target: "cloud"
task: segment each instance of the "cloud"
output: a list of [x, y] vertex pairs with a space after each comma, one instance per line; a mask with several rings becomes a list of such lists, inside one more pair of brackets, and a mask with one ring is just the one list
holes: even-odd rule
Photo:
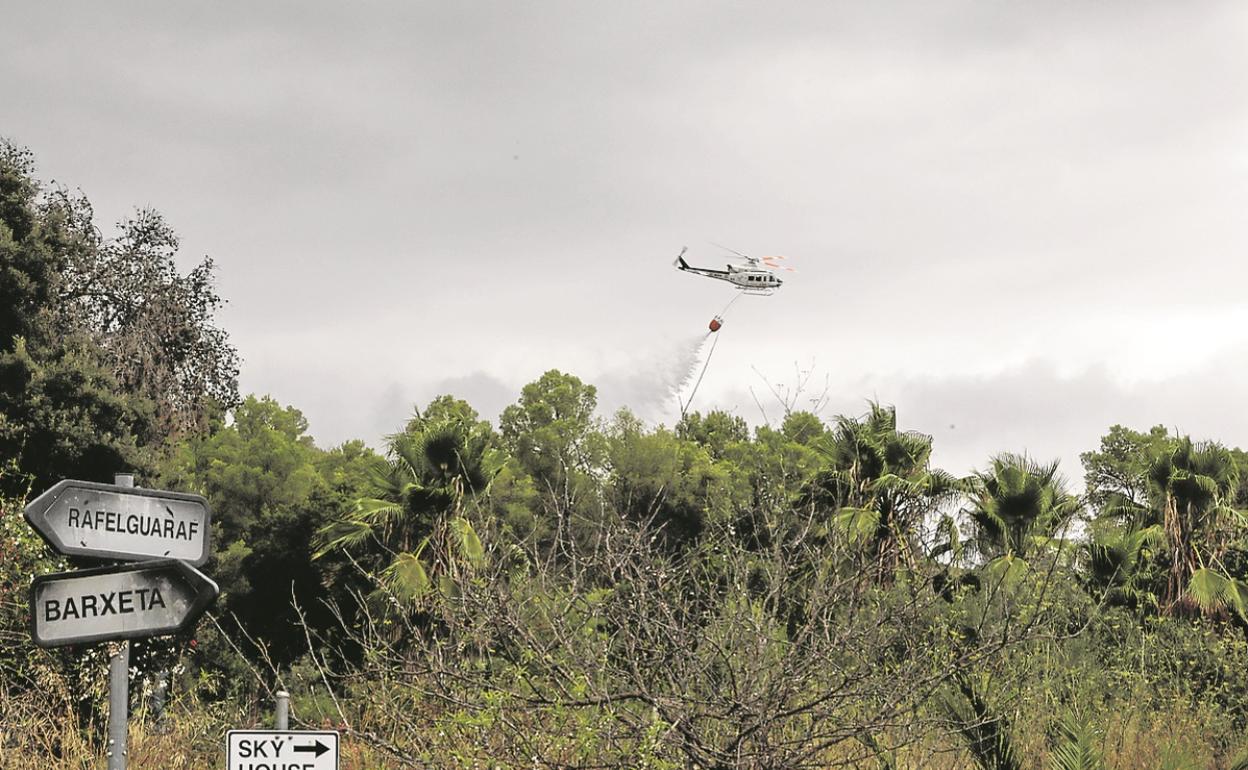
[[[423, 410], [433, 399], [443, 395], [449, 395], [468, 402], [482, 418], [488, 420], [497, 428], [499, 416], [505, 407], [519, 399], [519, 387], [484, 372], [473, 373], [448, 377], [437, 380], [406, 384], [393, 381], [377, 394], [366, 396], [362, 402], [371, 406], [363, 438], [373, 446], [381, 446], [384, 436], [400, 431], [405, 423], [418, 409]], [[351, 423], [340, 423], [329, 427], [330, 432], [339, 433]]]
[[[702, 328], [727, 297], [667, 267], [678, 247], [716, 239], [748, 253], [785, 253], [800, 270], [776, 297], [737, 308], [694, 408], [721, 402], [753, 416], [752, 373], [815, 357], [837, 363], [833, 407], [857, 412], [868, 394], [900, 401], [901, 417], [949, 425], [937, 439], [952, 463], [973, 464], [1004, 448], [1071, 454], [1094, 440], [1110, 418], [1189, 421], [1208, 432], [1222, 426], [1191, 410], [1185, 370], [1243, 338], [1242, 285], [1248, 280], [1245, 157], [1248, 99], [1231, 73], [1248, 68], [1243, 4], [926, 2], [742, 4], [646, 2], [629, 4], [275, 3], [233, 12], [122, 2], [101, 5], [22, 4], [9, 16], [21, 33], [0, 50], [0, 105], [23, 105], [5, 114], [5, 132], [34, 149], [48, 175], [85, 189], [105, 223], [150, 202], [179, 230], [188, 262], [211, 253], [228, 307], [222, 318], [245, 359], [244, 383], [303, 408], [319, 437], [382, 436], [441, 389], [464, 390], [489, 417], [552, 366], [599, 384], [604, 409], [626, 404], [662, 419], [671, 371], [685, 369], [669, 341]], [[1248, 363], [1230, 356], [1216, 379], [1243, 383]]]
[[[825, 391], [824, 372], [816, 367], [804, 390], [796, 387], [802, 369], [785, 376], [757, 376], [753, 384], [738, 383], [708, 395], [699, 409], [722, 408], [740, 415], [756, 425], [764, 422], [759, 402], [773, 426], [783, 418], [783, 399], [800, 409], [809, 408], [813, 397], [825, 405], [819, 414], [829, 423], [839, 414], [856, 417], [866, 413], [869, 400], [896, 407], [900, 429], [920, 431], [934, 437], [934, 464], [958, 475], [985, 468], [993, 455], [1003, 452], [1026, 453], [1042, 461], [1060, 460], [1061, 470], [1077, 489], [1082, 487], [1081, 452], [1098, 449], [1100, 438], [1116, 423], [1141, 431], [1158, 424], [1197, 440], [1214, 440], [1229, 446], [1248, 447], [1248, 411], [1242, 408], [1248, 380], [1241, 363], [1248, 359], [1248, 346], [1236, 346], [1179, 374], [1145, 380], [1124, 378], [1106, 365], [1072, 369], [1052, 359], [1032, 358], [994, 372], [935, 376], [901, 372], [865, 374], [861, 377], [831, 380]], [[768, 382], [778, 389], [779, 398], [768, 391]]]
[[[1041, 460], [1059, 459], [1064, 473], [1078, 484], [1083, 475], [1078, 454], [1098, 448], [1100, 437], [1115, 423], [1142, 430], [1157, 424], [1199, 440], [1215, 440], [1229, 445], [1248, 446], [1248, 414], [1241, 407], [1248, 380], [1241, 369], [1228, 366], [1223, 358], [1184, 374], [1124, 384], [1108, 369], [1095, 367], [1064, 376], [1052, 361], [1034, 360], [994, 375], [932, 379], [904, 378], [879, 390], [883, 400], [895, 402], [903, 424], [934, 435], [936, 462], [958, 473], [985, 466], [992, 455], [1002, 451], [1025, 452]], [[1233, 357], [1242, 360], [1248, 349], [1240, 349]]]

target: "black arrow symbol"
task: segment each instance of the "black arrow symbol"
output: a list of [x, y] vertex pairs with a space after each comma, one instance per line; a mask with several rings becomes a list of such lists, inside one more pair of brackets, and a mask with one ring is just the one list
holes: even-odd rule
[[314, 745], [308, 746], [296, 746], [292, 749], [296, 752], [313, 752], [315, 757], [318, 757], [329, 750], [329, 747], [320, 742], [318, 738]]

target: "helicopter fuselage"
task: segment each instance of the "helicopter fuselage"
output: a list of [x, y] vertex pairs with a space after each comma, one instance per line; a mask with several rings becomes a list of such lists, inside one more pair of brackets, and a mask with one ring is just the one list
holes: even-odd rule
[[691, 266], [684, 260], [683, 255], [677, 258], [675, 265], [680, 270], [715, 279], [727, 281], [741, 290], [752, 293], [771, 293], [782, 285], [783, 281], [766, 269], [743, 268], [729, 263], [724, 270], [718, 270]]

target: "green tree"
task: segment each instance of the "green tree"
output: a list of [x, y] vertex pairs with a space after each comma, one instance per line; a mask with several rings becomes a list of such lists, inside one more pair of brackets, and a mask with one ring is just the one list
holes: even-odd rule
[[[726, 487], [729, 496], [721, 505], [722, 510], [733, 513], [732, 527], [736, 537], [755, 549], [765, 549], [792, 536], [795, 529], [802, 527], [805, 512], [803, 500], [820, 466], [820, 457], [815, 449], [792, 440], [780, 431], [766, 426], [759, 426], [752, 441], [741, 441], [727, 444], [714, 465], [730, 481]], [[803, 509], [803, 515], [796, 515], [799, 509]]]
[[1069, 526], [1081, 510], [1080, 500], [1066, 489], [1064, 478], [1058, 473], [1058, 461], [1046, 464], [1039, 463], [1024, 455], [1004, 453], [993, 457], [989, 470], [976, 473], [972, 487], [971, 505], [967, 512], [972, 530], [969, 542], [980, 556], [989, 560], [1004, 558], [1027, 560], [1049, 546], [1055, 539], [1064, 537]]
[[64, 477], [111, 481], [113, 473], [126, 470], [147, 471], [150, 467], [150, 448], [157, 440], [154, 402], [121, 388], [103, 347], [80, 325], [66, 324], [58, 302], [73, 257], [90, 241], [89, 226], [61, 197], [42, 197], [30, 153], [0, 140], [0, 456], [17, 459], [17, 469], [4, 477], [4, 493], [22, 493], [30, 480], [37, 492]]
[[[375, 468], [367, 495], [356, 500], [351, 510], [319, 531], [319, 556], [342, 549], [365, 560], [364, 567], [374, 569], [387, 591], [410, 606], [420, 606], [433, 596], [435, 586], [448, 595], [463, 572], [482, 561], [484, 555], [478, 535], [465, 514], [464, 502], [485, 492], [503, 461], [493, 444], [494, 438], [487, 424], [475, 421], [475, 412], [456, 407], [430, 419], [418, 413], [403, 432], [389, 437], [386, 462]], [[444, 400], [434, 413], [455, 403]]]
[[58, 188], [45, 191], [35, 178], [31, 153], [0, 139], [0, 376], [0, 453], [19, 458], [20, 470], [43, 486], [65, 476], [110, 480], [112, 473], [124, 470], [150, 471], [169, 439], [188, 432], [206, 430], [237, 398], [237, 355], [212, 317], [222, 302], [212, 287], [212, 263], [206, 260], [184, 277], [173, 264], [178, 241], [157, 213], [146, 210], [122, 224], [117, 238], [105, 240], [94, 225], [92, 208], [84, 196]]
[[1137, 525], [1142, 524], [1137, 514], [1147, 507], [1150, 501], [1149, 470], [1155, 460], [1173, 449], [1175, 440], [1162, 425], [1154, 426], [1145, 433], [1114, 425], [1100, 440], [1099, 450], [1081, 453], [1080, 457], [1085, 473], [1086, 500], [1095, 511], [1130, 519]]
[[481, 419], [479, 413], [467, 402], [446, 393], [434, 398], [424, 410], [416, 410], [405, 426], [405, 431], [409, 433], [417, 433], [432, 425], [443, 424], [452, 426], [464, 433], [476, 433], [486, 437], [491, 446], [495, 443], [492, 429], [488, 422]]
[[1164, 534], [1160, 526], [1154, 525], [1142, 528], [1101, 521], [1094, 523], [1090, 538], [1084, 546], [1088, 582], [1092, 589], [1104, 597], [1108, 604], [1127, 607], [1140, 611], [1158, 608], [1154, 568], [1154, 556], [1165, 544]]
[[816, 414], [806, 411], [790, 411], [786, 416], [781, 426], [781, 432], [789, 439], [797, 443], [808, 446], [816, 444], [826, 433], [826, 427]]
[[872, 403], [869, 412], [860, 418], [839, 416], [831, 431], [815, 442], [824, 463], [812, 490], [815, 504], [832, 511], [832, 524], [866, 547], [877, 580], [887, 580], [902, 563], [914, 567], [918, 528], [925, 518], [956, 497], [962, 488], [961, 482], [950, 474], [931, 467], [932, 438], [921, 433], [898, 431], [895, 408]]
[[[214, 289], [214, 264], [207, 256], [184, 276], [175, 266], [180, 241], [160, 213], [146, 208], [120, 224], [117, 238], [98, 242], [89, 248], [71, 250], [69, 262], [54, 303], [62, 327], [81, 326], [99, 343], [113, 372], [124, 390], [144, 396], [155, 404], [159, 427], [164, 437], [204, 430], [212, 419], [238, 403], [238, 357], [224, 330], [215, 325], [214, 315], [224, 303]], [[63, 195], [61, 205], [71, 209], [74, 199]]]
[[729, 446], [746, 442], [750, 439], [749, 427], [743, 418], [720, 410], [712, 410], [704, 416], [699, 412], [691, 412], [684, 415], [677, 425], [675, 430], [677, 437], [687, 441], [692, 441], [706, 448], [713, 458], [719, 459], [724, 456]]
[[[1238, 509], [1248, 501], [1242, 469], [1244, 453], [1212, 443], [1196, 443], [1188, 437], [1172, 437], [1159, 425], [1144, 434], [1115, 425], [1102, 439], [1100, 451], [1083, 453], [1089, 499], [1098, 505], [1090, 566], [1092, 583], [1110, 591], [1111, 600], [1132, 592], [1137, 600], [1152, 600], [1171, 612], [1183, 613], [1196, 609], [1216, 613], [1230, 609], [1242, 612], [1248, 599], [1248, 585], [1243, 580], [1242, 516]], [[1165, 546], [1135, 548], [1139, 544], [1150, 546], [1159, 535]], [[1104, 570], [1118, 570], [1111, 582]], [[1137, 559], [1137, 554], [1152, 554], [1154, 559]]]
[[1181, 613], [1194, 605], [1205, 611], [1237, 610], [1241, 615], [1248, 614], [1248, 585], [1227, 575], [1220, 561], [1232, 537], [1243, 524], [1243, 516], [1232, 504], [1239, 489], [1240, 472], [1230, 451], [1215, 442], [1195, 443], [1187, 436], [1176, 441], [1172, 450], [1156, 459], [1148, 469], [1152, 505], [1166, 536], [1169, 574], [1163, 599], [1164, 608]]
[[[344, 513], [361, 493], [368, 469], [382, 460], [357, 441], [326, 452], [318, 448], [307, 433], [308, 422], [296, 408], [283, 406], [269, 397], [248, 396], [232, 413], [232, 422], [209, 435], [186, 439], [165, 464], [162, 483], [172, 488], [199, 492], [208, 499], [213, 513], [214, 561], [209, 567], [223, 591], [218, 606], [238, 619], [248, 636], [266, 643], [275, 662], [285, 665], [306, 649], [305, 622], [315, 630], [330, 628], [333, 622], [323, 600], [347, 598], [329, 594], [323, 572], [312, 560], [314, 533]], [[295, 604], [304, 612], [302, 620]]]
[[[608, 510], [639, 523], [647, 523], [670, 545], [688, 544], [697, 539], [707, 525], [707, 518], [716, 514], [716, 508], [729, 500], [728, 480], [722, 467], [714, 464], [707, 449], [694, 442], [682, 440], [675, 434], [663, 428], [648, 433], [639, 421], [628, 412], [623, 411], [615, 417], [609, 433], [609, 466], [611, 470], [607, 490]], [[721, 507], [717, 512], [722, 519], [728, 512]]]
[[51, 334], [47, 316], [55, 291], [55, 283], [66, 261], [57, 248], [59, 241], [67, 236], [57, 230], [55, 221], [47, 221], [39, 204], [40, 188], [34, 178], [34, 162], [30, 152], [0, 139], [0, 346], [7, 350], [15, 337], [21, 337], [39, 345], [49, 344]]
[[582, 507], [595, 498], [599, 487], [598, 482], [606, 457], [606, 441], [598, 429], [594, 415], [597, 402], [596, 388], [571, 375], [550, 369], [537, 380], [524, 386], [518, 403], [506, 407], [501, 416], [500, 426], [504, 444], [534, 481], [548, 510], [562, 517]]

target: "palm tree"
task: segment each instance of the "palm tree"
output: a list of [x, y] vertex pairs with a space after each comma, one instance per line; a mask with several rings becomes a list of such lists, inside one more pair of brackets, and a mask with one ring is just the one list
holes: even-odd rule
[[1248, 589], [1241, 581], [1228, 578], [1220, 567], [1220, 558], [1226, 547], [1230, 534], [1228, 525], [1242, 521], [1242, 514], [1230, 506], [1239, 484], [1239, 470], [1231, 453], [1216, 443], [1194, 444], [1188, 436], [1177, 441], [1173, 449], [1157, 458], [1150, 466], [1148, 474], [1150, 496], [1156, 516], [1164, 531], [1169, 562], [1169, 574], [1163, 602], [1168, 611], [1180, 612], [1192, 607], [1214, 612], [1233, 607], [1243, 615]]
[[989, 561], [1002, 558], [1027, 560], [1060, 536], [1080, 510], [1080, 500], [1066, 490], [1064, 478], [1058, 473], [1058, 463], [1041, 464], [1024, 455], [1004, 453], [992, 458], [990, 470], [975, 473], [971, 508], [966, 512], [973, 527], [969, 543], [980, 556]]
[[351, 511], [319, 532], [320, 550], [318, 556], [337, 549], [349, 551], [371, 548], [386, 566], [381, 573], [381, 583], [398, 598], [412, 604], [426, 597], [436, 581], [444, 590], [464, 567], [481, 561], [484, 551], [475, 530], [463, 515], [463, 500], [485, 491], [499, 464], [487, 424], [447, 418], [430, 422], [417, 417], [404, 432], [389, 437], [387, 460], [373, 471], [373, 496], [358, 499]]
[[941, 470], [931, 468], [932, 437], [920, 433], [897, 431], [896, 409], [872, 402], [868, 413], [860, 418], [838, 417], [832, 430], [817, 440], [815, 446], [825, 464], [813, 483], [812, 502], [832, 510], [831, 525], [866, 546], [876, 580], [887, 581], [903, 561], [914, 567], [913, 544], [918, 526], [943, 503], [953, 499], [964, 488], [960, 480]]
[[1089, 584], [1103, 595], [1107, 604], [1141, 610], [1147, 607], [1157, 608], [1158, 602], [1152, 583], [1153, 574], [1149, 568], [1153, 554], [1165, 546], [1163, 529], [1158, 525], [1143, 527], [1102, 527], [1093, 530], [1091, 538], [1084, 548]]

